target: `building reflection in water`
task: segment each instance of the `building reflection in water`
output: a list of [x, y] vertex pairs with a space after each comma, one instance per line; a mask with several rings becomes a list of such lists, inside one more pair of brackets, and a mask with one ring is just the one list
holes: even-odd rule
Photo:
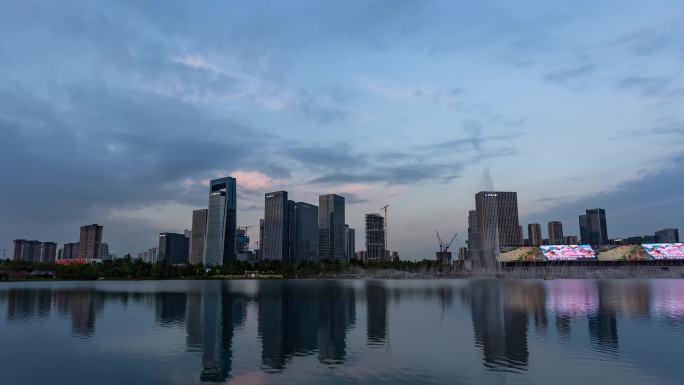
[[262, 364], [265, 370], [281, 370], [285, 368], [287, 361], [296, 356], [312, 355], [317, 352], [319, 361], [328, 364], [344, 362], [346, 355], [346, 335], [355, 322], [355, 297], [353, 289], [334, 281], [321, 282], [317, 289], [312, 291], [310, 285], [295, 283], [288, 284], [274, 283], [262, 283], [256, 298], [258, 311], [258, 327], [259, 337], [262, 344]]
[[510, 292], [504, 289], [504, 284], [499, 281], [473, 281], [469, 287], [471, 313], [476, 347], [482, 348], [484, 356], [484, 365], [491, 369], [523, 369], [527, 366], [528, 360], [527, 335], [528, 319], [526, 311], [516, 306], [516, 296], [524, 294], [524, 290], [514, 290]]
[[103, 311], [105, 303], [104, 293], [89, 289], [73, 289], [71, 290], [57, 290], [54, 294], [55, 303], [59, 314], [71, 317], [72, 329], [72, 334], [76, 336], [85, 337], [91, 337], [95, 330], [96, 317]]
[[192, 292], [185, 298], [186, 310], [186, 350], [202, 350], [202, 368], [200, 380], [210, 382], [222, 382], [229, 378], [232, 367], [232, 359], [233, 355], [232, 344], [235, 330], [244, 324], [246, 317], [248, 300], [244, 295], [230, 292], [226, 283], [217, 284], [211, 283], [203, 284], [200, 292]]
[[171, 326], [185, 322], [186, 310], [187, 294], [183, 292], [162, 292], [155, 294], [155, 317], [157, 322], [162, 326]]
[[[258, 341], [261, 345], [261, 367], [267, 371], [282, 371], [297, 356], [315, 356], [323, 364], [343, 364], [348, 356], [347, 337], [356, 320], [356, 286], [342, 281], [302, 282], [262, 281], [257, 283], [257, 291], [249, 294], [239, 289], [240, 285], [228, 282], [203, 282], [189, 285], [187, 290], [152, 294], [144, 292], [115, 292], [86, 287], [56, 289], [42, 288], [30, 289], [8, 288], [0, 291], [0, 304], [6, 304], [6, 321], [11, 324], [47, 319], [53, 311], [70, 319], [72, 336], [90, 338], [96, 330], [96, 322], [106, 304], [114, 301], [126, 305], [129, 301], [154, 303], [155, 323], [161, 327], [186, 328], [185, 349], [201, 356], [201, 381], [224, 382], [230, 378], [233, 360], [233, 341], [236, 333], [246, 322], [248, 305], [253, 302], [256, 310]], [[357, 288], [366, 301], [366, 345], [388, 344], [389, 302], [397, 306], [402, 301], [418, 301], [436, 298], [443, 312], [452, 307], [455, 291], [471, 314], [475, 345], [482, 353], [484, 366], [491, 370], [525, 371], [531, 360], [528, 343], [531, 332], [548, 339], [549, 324], [554, 327], [560, 343], [570, 341], [575, 325], [587, 325], [588, 331], [582, 338], [593, 351], [615, 355], [620, 348], [618, 330], [621, 317], [659, 318], [669, 322], [684, 323], [684, 281], [657, 280], [651, 281], [588, 280], [521, 281], [473, 280], [458, 285], [446, 284], [438, 287], [409, 283], [388, 289], [384, 281], [367, 281]]]
[[388, 311], [390, 291], [385, 286], [384, 282], [380, 281], [366, 281], [365, 289], [367, 312], [367, 341], [368, 345], [381, 345], [386, 343], [388, 338], [387, 334], [388, 322]]

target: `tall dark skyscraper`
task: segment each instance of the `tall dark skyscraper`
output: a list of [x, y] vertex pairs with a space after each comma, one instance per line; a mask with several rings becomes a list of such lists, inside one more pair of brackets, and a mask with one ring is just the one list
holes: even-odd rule
[[468, 237], [467, 241], [468, 249], [468, 258], [471, 260], [475, 260], [479, 258], [478, 249], [479, 245], [477, 229], [477, 210], [470, 210], [468, 216]]
[[564, 237], [562, 223], [559, 221], [552, 221], [548, 223], [548, 229], [549, 243], [552, 245], [559, 245], [564, 244]]
[[386, 254], [385, 246], [386, 244], [384, 218], [381, 214], [372, 213], [370, 214], [366, 214], [365, 219], [365, 232], [366, 240], [365, 238], [366, 250], [366, 261], [373, 262], [384, 261]]
[[319, 258], [323, 260], [346, 260], [345, 243], [345, 201], [344, 197], [333, 194], [328, 194], [319, 196]]
[[203, 262], [203, 257], [207, 225], [207, 221], [208, 209], [200, 209], [198, 210], [194, 210], [192, 214], [191, 247], [189, 261], [190, 264], [196, 265]]
[[540, 246], [542, 243], [542, 236], [541, 225], [537, 223], [530, 223], [532, 224], [528, 224], [528, 234], [530, 245], [535, 246]]
[[600, 245], [607, 244], [608, 242], [607, 226], [606, 221], [606, 214], [604, 209], [596, 208], [598, 209], [587, 209], [586, 214], [579, 217], [580, 233], [581, 240], [583, 244]]
[[295, 224], [294, 255], [296, 260], [301, 261], [309, 261], [318, 260], [319, 245], [318, 208], [317, 206], [302, 202], [297, 202], [295, 205]]
[[217, 179], [210, 181], [209, 204], [207, 218], [207, 226], [203, 257], [204, 266], [211, 266], [222, 265], [227, 262], [237, 260], [237, 239], [236, 226], [237, 222], [236, 213], [237, 209], [236, 194], [236, 179], [231, 177], [224, 177], [226, 178]]
[[262, 259], [267, 260], [288, 260], [289, 255], [288, 248], [289, 250], [290, 226], [290, 220], [288, 194], [286, 191], [278, 191], [265, 194], [264, 225], [264, 232], [262, 249]]
[[80, 227], [79, 257], [80, 259], [99, 259], [101, 254], [101, 246], [102, 242], [103, 226], [93, 224]]
[[496, 260], [502, 248], [518, 246], [522, 245], [522, 238], [518, 215], [517, 192], [509, 192], [483, 191], [476, 194], [475, 198], [477, 215], [477, 229], [479, 244], [478, 249], [480, 253], [480, 264], [482, 268], [490, 268], [495, 266]]
[[348, 260], [355, 258], [355, 229], [345, 225], [345, 247], [347, 259]]
[[186, 238], [184, 234], [165, 232], [167, 233], [160, 233], [159, 237], [158, 258], [159, 261], [163, 261], [168, 265], [179, 265], [188, 263], [188, 238]]

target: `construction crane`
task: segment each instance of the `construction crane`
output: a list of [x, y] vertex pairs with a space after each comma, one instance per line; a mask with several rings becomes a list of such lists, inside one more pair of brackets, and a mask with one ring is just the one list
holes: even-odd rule
[[390, 204], [386, 204], [386, 205], [378, 210], [384, 210], [384, 223], [385, 243], [385, 250], [391, 254], [389, 250], [388, 243], [388, 217], [387, 210]]
[[451, 253], [448, 251], [457, 236], [456, 232], [448, 243], [443, 241], [438, 231], [436, 231], [436, 235], [439, 245], [439, 251], [437, 254], [437, 259], [443, 263], [445, 263], [451, 260]]

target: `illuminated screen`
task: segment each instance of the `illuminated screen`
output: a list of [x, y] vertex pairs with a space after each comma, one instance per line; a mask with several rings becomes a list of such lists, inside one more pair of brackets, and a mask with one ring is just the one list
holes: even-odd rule
[[540, 247], [545, 258], [550, 261], [569, 261], [596, 258], [596, 255], [593, 249], [588, 245], [551, 245], [547, 246], [540, 246]]
[[652, 258], [660, 260], [665, 259], [684, 259], [684, 243], [663, 243], [661, 244], [643, 244], [642, 246], [644, 249]]

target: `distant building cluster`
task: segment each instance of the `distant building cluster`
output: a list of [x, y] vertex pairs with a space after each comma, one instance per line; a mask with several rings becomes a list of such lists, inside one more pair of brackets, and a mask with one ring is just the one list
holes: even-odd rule
[[465, 254], [475, 267], [485, 269], [494, 267], [499, 260], [502, 253], [515, 254], [510, 252], [522, 247], [542, 247], [552, 245], [576, 245], [580, 244], [594, 246], [599, 248], [611, 245], [629, 245], [651, 243], [679, 243], [678, 229], [666, 229], [658, 231], [653, 235], [625, 238], [609, 239], [606, 212], [603, 208], [587, 209], [579, 218], [580, 236], [564, 234], [562, 222], [555, 220], [547, 223], [547, 238], [543, 238], [542, 225], [538, 223], [527, 224], [527, 238], [524, 237], [523, 227], [519, 222], [517, 196], [517, 192], [483, 191], [475, 195], [475, 209], [468, 212], [468, 239]]
[[62, 248], [58, 249], [56, 242], [42, 242], [33, 240], [15, 239], [13, 242], [13, 252], [12, 256], [13, 260], [18, 261], [48, 263], [87, 263], [110, 259], [109, 248], [107, 243], [102, 242], [103, 226], [93, 224], [80, 227], [80, 235], [79, 242], [65, 243]]
[[[152, 263], [162, 262], [169, 265], [202, 264], [206, 266], [218, 266], [234, 261], [349, 261], [354, 259], [366, 262], [387, 262], [399, 259], [399, 252], [389, 250], [387, 206], [383, 207], [385, 214], [371, 213], [365, 214], [365, 248], [356, 251], [356, 231], [345, 222], [345, 197], [334, 194], [319, 195], [318, 205], [290, 200], [287, 191], [267, 192], [264, 197], [264, 214], [258, 225], [237, 227], [237, 180], [230, 176], [209, 181], [207, 208], [192, 211], [192, 228], [181, 233], [167, 232], [160, 233], [157, 245], [137, 254], [138, 259]], [[467, 246], [458, 249], [458, 262], [469, 262], [473, 268], [487, 269], [495, 266], [501, 254], [510, 252], [518, 248], [569, 245], [588, 245], [592, 246], [615, 245], [680, 243], [678, 228], [667, 228], [648, 235], [614, 239], [609, 239], [606, 212], [603, 208], [588, 209], [578, 216], [580, 235], [565, 235], [562, 221], [554, 220], [547, 222], [545, 238], [541, 223], [527, 223], [527, 238], [519, 217], [517, 192], [482, 191], [475, 194], [475, 209], [468, 212]], [[22, 239], [14, 239], [12, 258], [17, 261], [71, 263], [89, 263], [112, 259], [108, 244], [103, 241], [103, 225], [82, 225], [78, 242], [65, 243], [59, 250], [56, 243]], [[436, 257], [448, 264], [452, 263], [451, 252], [447, 250], [449, 246], [440, 239], [440, 250]], [[259, 234], [255, 249], [251, 250], [248, 229], [258, 227]]]
[[356, 252], [356, 231], [345, 222], [345, 197], [334, 194], [319, 195], [318, 205], [291, 200], [287, 191], [267, 192], [264, 197], [264, 215], [258, 224], [259, 233], [256, 249], [250, 251], [250, 238], [247, 230], [255, 226], [237, 226], [236, 180], [232, 176], [209, 181], [208, 208], [194, 210], [192, 214], [192, 229], [185, 230], [183, 234], [166, 232], [160, 234], [158, 246], [138, 254], [139, 259], [149, 262], [163, 262], [174, 265], [185, 264], [212, 266], [222, 265], [231, 261], [286, 261], [290, 262], [313, 261], [348, 261], [355, 258], [367, 262], [388, 261], [399, 258], [399, 253], [387, 250], [387, 224], [384, 216], [374, 213], [366, 215], [365, 250]]

